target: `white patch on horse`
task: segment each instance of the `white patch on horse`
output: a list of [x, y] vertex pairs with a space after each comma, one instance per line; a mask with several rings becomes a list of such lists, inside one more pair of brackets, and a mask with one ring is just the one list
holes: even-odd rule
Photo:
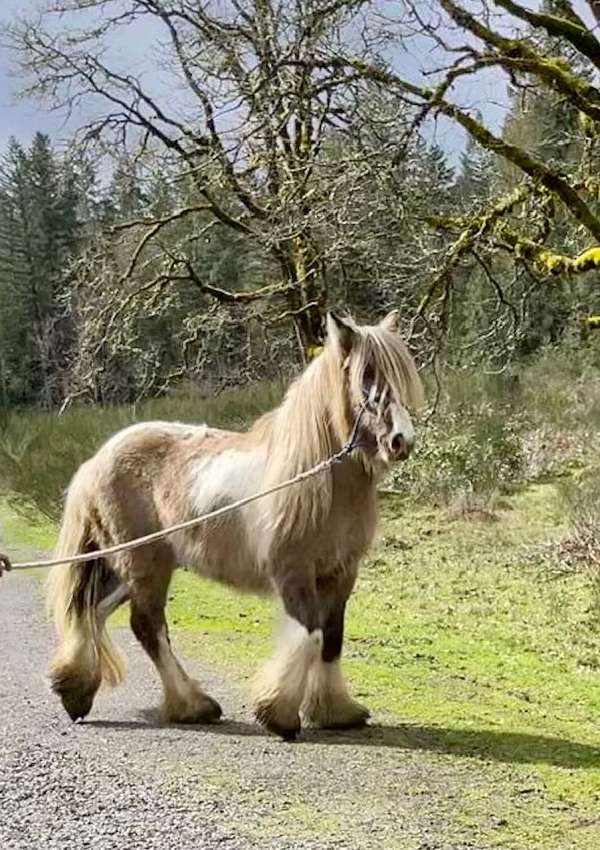
[[323, 633], [321, 629], [317, 629], [309, 633], [306, 627], [302, 625], [299, 621], [286, 614], [282, 631], [282, 642], [286, 647], [288, 651], [293, 651], [299, 647], [307, 648], [310, 654], [316, 648], [320, 653], [323, 643]]
[[263, 481], [265, 462], [265, 454], [263, 450], [242, 451], [230, 449], [218, 455], [202, 457], [193, 463], [190, 494], [195, 514], [201, 515], [218, 506], [240, 500], [259, 492]]

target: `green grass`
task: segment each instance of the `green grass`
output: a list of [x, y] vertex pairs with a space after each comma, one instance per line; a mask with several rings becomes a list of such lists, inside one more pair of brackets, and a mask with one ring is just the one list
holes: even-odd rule
[[[377, 721], [383, 722], [382, 743], [403, 750], [417, 750], [433, 760], [440, 758], [475, 764], [489, 776], [489, 785], [466, 792], [456, 807], [453, 827], [459, 835], [477, 836], [489, 844], [518, 850], [579, 848], [587, 850], [600, 845], [600, 729], [600, 637], [593, 589], [585, 575], [557, 576], [535, 553], [535, 547], [564, 531], [563, 509], [556, 487], [541, 483], [509, 498], [495, 520], [451, 519], [446, 512], [385, 498], [378, 543], [364, 567], [349, 609], [345, 664], [354, 693], [371, 706]], [[225, 672], [244, 680], [269, 651], [274, 616], [271, 602], [237, 595], [182, 571], [173, 583], [168, 613], [179, 646]], [[36, 546], [48, 544], [52, 529], [32, 527], [2, 507], [0, 518], [5, 539]]]
[[56, 538], [56, 528], [53, 523], [38, 514], [28, 520], [5, 499], [0, 499], [0, 524], [3, 540], [13, 544], [18, 549], [28, 549], [49, 550], [54, 546]]
[[[557, 577], [530, 554], [534, 544], [547, 541], [561, 531], [561, 507], [553, 485], [538, 485], [514, 497], [496, 521], [451, 520], [442, 512], [386, 503], [379, 543], [365, 566], [349, 611], [345, 664], [354, 692], [391, 726], [384, 738], [390, 745], [489, 763], [494, 789], [492, 794], [470, 794], [455, 813], [457, 830], [476, 823], [483, 838], [514, 848], [563, 847], [565, 832], [573, 822], [587, 825], [573, 837], [572, 847], [591, 848], [600, 838], [600, 821], [594, 822], [600, 798], [600, 645], [591, 587], [584, 576]], [[250, 675], [257, 660], [268, 651], [272, 612], [268, 602], [244, 599], [184, 574], [176, 580], [169, 609], [181, 645], [240, 676]]]

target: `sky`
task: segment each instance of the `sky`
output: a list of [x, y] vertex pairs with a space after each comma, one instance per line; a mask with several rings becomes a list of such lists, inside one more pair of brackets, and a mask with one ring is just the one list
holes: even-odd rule
[[[0, 151], [4, 148], [9, 138], [13, 136], [26, 145], [37, 130], [50, 134], [57, 144], [68, 137], [77, 123], [77, 116], [66, 122], [65, 116], [48, 110], [35, 101], [23, 101], [16, 98], [19, 80], [15, 78], [11, 56], [0, 38]], [[493, 70], [463, 83], [457, 97], [462, 105], [480, 110], [489, 128], [496, 132], [501, 128], [508, 102], [505, 79], [501, 71]], [[148, 54], [153, 50], [157, 33], [156, 25], [143, 20], [136, 24], [135, 38], [128, 34], [121, 44], [114, 44], [113, 48], [119, 51], [119, 55], [126, 58], [129, 68], [140, 71]], [[426, 127], [426, 134], [430, 141], [436, 141], [448, 154], [452, 162], [456, 163], [465, 143], [465, 133], [453, 123], [444, 118]], [[419, 56], [419, 44], [415, 43], [403, 54], [395, 57], [400, 72], [417, 81], [422, 81], [417, 68], [427, 60], [423, 50]], [[0, 0], [0, 22], [8, 20], [15, 14], [27, 14], [37, 7], [39, 0]], [[589, 18], [585, 0], [575, 0], [575, 6]], [[157, 79], [150, 82], [155, 88], [161, 84]]]
[[[43, 0], [0, 0], [0, 151], [12, 135], [25, 145], [37, 131], [47, 132], [58, 143], [68, 138], [77, 125], [77, 115], [69, 121], [64, 114], [52, 111], [36, 100], [21, 100], [17, 95], [20, 83], [11, 54], [3, 42], [1, 35], [2, 24], [9, 22], [16, 16], [28, 16], [40, 6]], [[120, 44], [115, 41], [113, 48], [128, 59], [127, 66], [132, 70], [139, 70], [140, 63], [151, 48], [156, 36], [156, 26], [152, 27], [145, 22], [139, 22], [134, 38], [123, 36]], [[82, 18], [78, 14], [75, 19], [80, 22]]]
[[[34, 103], [16, 103], [14, 95], [17, 83], [11, 73], [11, 59], [7, 49], [2, 43], [2, 39], [0, 34], [0, 150], [3, 149], [9, 137], [14, 136], [26, 143], [39, 128], [60, 136], [62, 120], [58, 115], [51, 115]], [[0, 8], [0, 19], [2, 23], [11, 19], [12, 15], [33, 8], [35, 4], [30, 0], [2, 0]]]

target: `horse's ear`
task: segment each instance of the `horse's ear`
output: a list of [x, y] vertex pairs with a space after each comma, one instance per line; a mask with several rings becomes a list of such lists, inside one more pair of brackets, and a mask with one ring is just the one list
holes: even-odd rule
[[350, 323], [335, 313], [330, 311], [327, 316], [327, 336], [328, 342], [332, 343], [338, 347], [344, 356], [348, 354], [351, 349], [356, 336], [356, 332]]
[[381, 328], [388, 331], [397, 331], [399, 324], [399, 312], [396, 308], [390, 312], [381, 320], [380, 325]]

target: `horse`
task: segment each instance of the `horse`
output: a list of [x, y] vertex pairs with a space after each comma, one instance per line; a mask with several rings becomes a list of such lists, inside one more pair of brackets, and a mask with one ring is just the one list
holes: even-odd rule
[[361, 727], [369, 720], [369, 710], [351, 697], [341, 670], [345, 607], [354, 586], [359, 564], [375, 535], [377, 508], [376, 484], [391, 463], [408, 458], [416, 438], [409, 411], [423, 404], [423, 390], [415, 363], [399, 334], [396, 310], [376, 325], [360, 326], [351, 318], [328, 313], [324, 349], [290, 385], [281, 404], [243, 432], [170, 422], [147, 422], [130, 426], [114, 435], [75, 474], [67, 492], [56, 557], [90, 553], [200, 515], [282, 482], [334, 455], [355, 431], [357, 447], [323, 473], [194, 528], [117, 555], [54, 567], [49, 578], [47, 599], [61, 642], [49, 668], [51, 687], [73, 720], [86, 717], [102, 682], [115, 686], [123, 679], [124, 665], [108, 634], [105, 621], [122, 604], [130, 602], [130, 627], [157, 669], [164, 689], [163, 720], [175, 723], [211, 723], [221, 718], [221, 707], [184, 669], [170, 645], [165, 609], [171, 577], [178, 565], [242, 591], [274, 594], [282, 603], [284, 626], [274, 654], [259, 671], [251, 687], [255, 719], [284, 740], [294, 739], [303, 724], [327, 728]]

